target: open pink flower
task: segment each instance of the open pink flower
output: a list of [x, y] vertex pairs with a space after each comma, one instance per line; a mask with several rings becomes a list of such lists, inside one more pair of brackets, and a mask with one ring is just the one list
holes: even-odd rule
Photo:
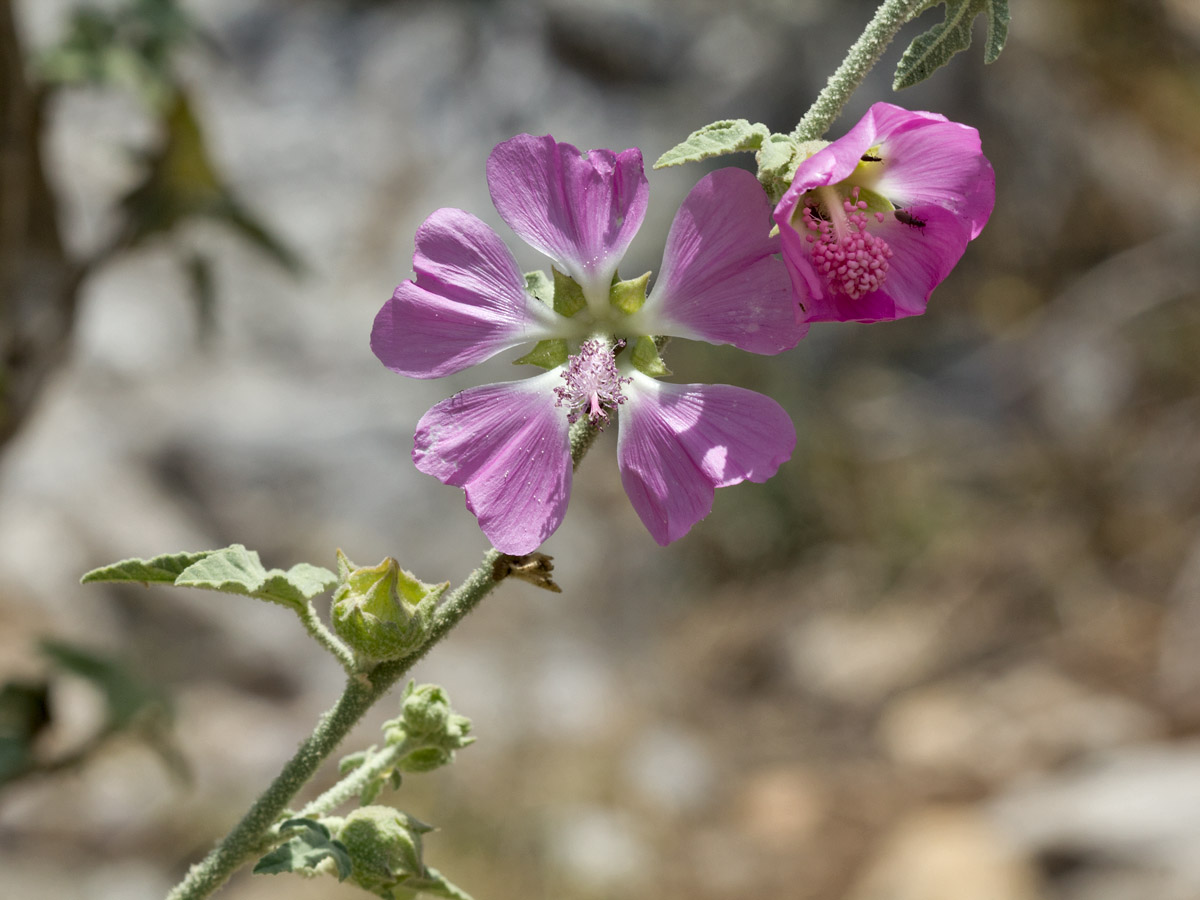
[[978, 236], [990, 216], [994, 201], [994, 171], [982, 153], [978, 131], [933, 113], [908, 111], [887, 103], [876, 103], [846, 135], [822, 148], [799, 165], [791, 185], [774, 211], [782, 242], [783, 257], [792, 280], [800, 321], [885, 321], [923, 313], [931, 293], [962, 256], [969, 241]]
[[795, 448], [795, 431], [783, 408], [765, 396], [731, 386], [667, 384], [651, 376], [665, 372], [649, 335], [674, 335], [771, 355], [795, 346], [808, 327], [795, 321], [788, 278], [775, 239], [768, 236], [769, 202], [752, 174], [732, 168], [703, 177], [684, 201], [672, 224], [660, 274], [647, 297], [644, 280], [617, 281], [617, 266], [644, 217], [648, 192], [640, 150], [582, 152], [546, 136], [520, 135], [495, 147], [487, 163], [488, 182], [495, 209], [516, 234], [551, 258], [557, 273], [553, 302], [544, 299], [549, 280], [526, 279], [498, 234], [461, 209], [437, 209], [417, 231], [413, 281], [403, 282], [375, 318], [371, 349], [391, 370], [420, 379], [449, 375], [522, 343], [538, 342], [526, 360], [548, 370], [525, 380], [474, 387], [434, 406], [418, 423], [412, 456], [419, 470], [465, 490], [467, 506], [497, 549], [510, 554], [530, 553], [555, 531], [565, 514], [572, 481], [568, 426], [582, 414], [601, 423], [615, 410], [620, 420], [618, 460], [624, 486], [643, 522], [660, 545], [678, 539], [711, 510], [715, 487], [770, 478]]

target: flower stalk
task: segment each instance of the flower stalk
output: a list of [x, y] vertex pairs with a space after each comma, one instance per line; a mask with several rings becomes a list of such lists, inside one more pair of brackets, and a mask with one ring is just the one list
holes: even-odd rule
[[322, 716], [313, 732], [239, 822], [206, 858], [192, 867], [186, 876], [168, 895], [167, 900], [200, 900], [214, 894], [235, 871], [262, 851], [264, 837], [286, 810], [289, 803], [371, 707], [495, 587], [498, 581], [492, 571], [500, 553], [492, 548], [484, 556], [480, 564], [449, 596], [436, 612], [426, 641], [416, 651], [401, 659], [380, 664], [364, 675], [349, 678], [342, 695], [333, 707]]
[[851, 47], [844, 59], [798, 124], [790, 137], [797, 143], [821, 138], [841, 112], [847, 101], [881, 57], [898, 32], [915, 14], [928, 5], [928, 0], [885, 0], [861, 35]]

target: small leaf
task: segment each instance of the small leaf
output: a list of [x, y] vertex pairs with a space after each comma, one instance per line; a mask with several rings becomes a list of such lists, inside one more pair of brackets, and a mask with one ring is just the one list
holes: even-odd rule
[[261, 858], [254, 867], [253, 874], [274, 874], [313, 869], [326, 858], [332, 858], [337, 869], [339, 882], [344, 880], [352, 874], [351, 860], [344, 844], [331, 838], [330, 830], [320, 822], [310, 819], [290, 819], [279, 825], [281, 832], [294, 829], [304, 829], [288, 841]]
[[770, 129], [760, 123], [753, 124], [744, 119], [713, 122], [695, 131], [684, 141], [664, 153], [654, 164], [655, 169], [697, 161], [731, 153], [758, 150], [770, 136]]
[[178, 576], [190, 566], [216, 551], [202, 551], [197, 553], [182, 553], [161, 555], [148, 560], [133, 558], [120, 561], [88, 572], [81, 579], [81, 583], [106, 582], [136, 582], [145, 584], [162, 583], [173, 584]]
[[1005, 44], [1010, 17], [1007, 0], [934, 0], [922, 7], [918, 13], [939, 4], [946, 7], [944, 21], [914, 39], [903, 55], [897, 67], [893, 83], [894, 91], [912, 86], [928, 78], [939, 68], [947, 64], [954, 55], [970, 46], [972, 25], [977, 15], [987, 16], [987, 34], [984, 57], [985, 63], [992, 63], [997, 59]]

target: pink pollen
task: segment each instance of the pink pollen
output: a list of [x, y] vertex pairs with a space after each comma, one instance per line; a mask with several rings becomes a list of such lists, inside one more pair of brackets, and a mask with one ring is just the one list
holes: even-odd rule
[[[867, 231], [868, 215], [865, 211], [869, 204], [856, 199], [842, 202], [842, 217], [832, 210], [833, 218], [842, 220], [835, 223], [819, 218], [810, 207], [808, 214], [806, 239], [811, 245], [812, 262], [831, 288], [855, 300], [880, 288], [885, 281], [893, 251], [883, 239]], [[883, 217], [876, 214], [877, 221]]]
[[[618, 376], [613, 353], [607, 351], [600, 341], [585, 341], [576, 355], [570, 357], [562, 375], [566, 383], [553, 389], [557, 397], [556, 405], [569, 408], [568, 421], [574, 423], [585, 410], [590, 420], [598, 424], [607, 422], [608, 414], [605, 407], [612, 408], [627, 401], [621, 390], [622, 385], [631, 382], [632, 378]], [[618, 348], [624, 345], [622, 341], [617, 344]]]

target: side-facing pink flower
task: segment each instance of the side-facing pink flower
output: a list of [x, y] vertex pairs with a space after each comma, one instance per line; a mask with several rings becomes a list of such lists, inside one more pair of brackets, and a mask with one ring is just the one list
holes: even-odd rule
[[934, 113], [914, 112], [883, 102], [874, 104], [864, 117], [843, 137], [823, 147], [798, 166], [791, 185], [774, 211], [801, 321], [885, 321], [923, 313], [933, 290], [948, 274], [989, 219], [994, 203], [994, 171], [982, 153], [978, 131]]
[[582, 152], [549, 136], [520, 135], [495, 147], [487, 163], [488, 187], [499, 215], [519, 237], [551, 258], [556, 271], [553, 301], [546, 299], [549, 279], [525, 278], [498, 234], [461, 209], [437, 209], [417, 231], [413, 281], [402, 282], [375, 318], [371, 348], [389, 369], [412, 377], [431, 378], [451, 374], [524, 342], [538, 342], [524, 360], [548, 370], [525, 380], [470, 388], [434, 406], [418, 423], [412, 456], [419, 470], [464, 490], [467, 506], [498, 550], [521, 555], [538, 547], [562, 522], [572, 484], [569, 425], [583, 414], [601, 423], [615, 410], [620, 421], [618, 460], [623, 484], [643, 523], [661, 545], [679, 538], [711, 510], [715, 487], [770, 478], [795, 448], [795, 429], [777, 402], [751, 391], [724, 385], [667, 384], [653, 377], [665, 373], [650, 335], [673, 335], [772, 355], [794, 347], [808, 327], [795, 321], [787, 272], [778, 258], [778, 240], [768, 235], [770, 204], [754, 176], [739, 169], [722, 169], [703, 178], [685, 199], [671, 227], [661, 272], [648, 296], [645, 278], [619, 282], [616, 268], [645, 215], [648, 191], [640, 150]]

